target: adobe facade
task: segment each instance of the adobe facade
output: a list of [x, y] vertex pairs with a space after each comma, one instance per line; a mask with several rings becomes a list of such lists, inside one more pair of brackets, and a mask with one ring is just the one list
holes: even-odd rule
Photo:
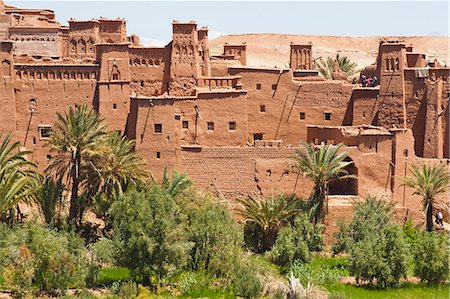
[[380, 85], [366, 88], [343, 80], [324, 80], [314, 69], [314, 45], [291, 45], [290, 68], [284, 69], [250, 67], [246, 65], [246, 45], [224, 45], [223, 55], [210, 56], [208, 45], [208, 28], [198, 28], [196, 23], [172, 21], [173, 40], [165, 47], [144, 47], [139, 42], [139, 37], [127, 33], [124, 19], [69, 20], [69, 27], [59, 25], [52, 10], [22, 9], [4, 5], [2, 0], [0, 4], [0, 54], [2, 87], [0, 91], [0, 132], [10, 132], [26, 149], [35, 151], [32, 158], [43, 170], [52, 158], [45, 143], [58, 112], [62, 113], [74, 105], [87, 105], [98, 111], [110, 130], [117, 130], [136, 141], [136, 150], [146, 158], [149, 168], [158, 179], [166, 168], [187, 172], [198, 185], [214, 191], [227, 198], [251, 194], [265, 195], [277, 192], [295, 192], [307, 198], [312, 184], [292, 170], [292, 156], [303, 142], [343, 143], [354, 165], [348, 170], [358, 178], [330, 185], [330, 195], [343, 198], [371, 194], [386, 194], [393, 197], [400, 206], [416, 210], [421, 208], [420, 199], [411, 197], [411, 191], [401, 186], [399, 177], [405, 175], [410, 165], [419, 162], [449, 164], [449, 68], [427, 60], [424, 55], [414, 52], [412, 47], [397, 40], [380, 40], [376, 63], [366, 68], [362, 73], [378, 75]]

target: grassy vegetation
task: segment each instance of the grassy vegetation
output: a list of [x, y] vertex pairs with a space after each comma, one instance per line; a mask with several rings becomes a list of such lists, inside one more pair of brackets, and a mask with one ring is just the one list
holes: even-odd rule
[[450, 286], [446, 285], [440, 285], [436, 287], [430, 287], [423, 285], [415, 285], [411, 283], [405, 283], [398, 288], [378, 289], [374, 289], [346, 284], [336, 284], [326, 285], [325, 287], [331, 295], [330, 298], [333, 299], [385, 299], [387, 298], [392, 299], [421, 299], [425, 298], [430, 299], [448, 299], [450, 295]]
[[126, 281], [130, 279], [130, 273], [129, 269], [122, 267], [119, 267], [115, 268], [104, 268], [100, 269], [99, 273], [98, 284], [101, 285], [108, 286], [115, 282], [122, 281]]

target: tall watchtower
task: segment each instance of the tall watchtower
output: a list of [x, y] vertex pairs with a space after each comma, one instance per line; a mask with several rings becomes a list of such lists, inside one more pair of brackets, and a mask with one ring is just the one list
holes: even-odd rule
[[378, 121], [379, 125], [389, 128], [395, 127], [400, 128], [406, 128], [406, 111], [404, 77], [404, 70], [407, 65], [406, 48], [405, 44], [397, 40], [391, 40], [393, 41], [380, 42], [377, 66], [378, 66], [380, 72], [380, 76], [379, 80], [380, 84], [380, 108], [378, 114]]
[[290, 48], [290, 68], [294, 70], [311, 70], [312, 68], [312, 45], [310, 44], [304, 45], [291, 43]]
[[173, 34], [171, 52], [170, 79], [169, 94], [173, 95], [182, 96], [194, 95], [198, 77], [201, 73], [200, 64], [201, 58], [199, 55], [199, 45], [197, 28], [197, 24], [193, 21], [184, 23], [173, 21]]

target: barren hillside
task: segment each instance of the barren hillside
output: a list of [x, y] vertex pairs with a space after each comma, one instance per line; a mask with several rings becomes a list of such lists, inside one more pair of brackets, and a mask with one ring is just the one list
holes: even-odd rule
[[[290, 41], [298, 44], [312, 42], [313, 48], [313, 58], [335, 56], [337, 52], [342, 56], [347, 56], [354, 61], [362, 68], [374, 62], [377, 54], [379, 41], [381, 37], [357, 37], [335, 36], [299, 35], [268, 34], [244, 34], [240, 35], [224, 35], [210, 41], [210, 50], [212, 55], [222, 54], [223, 44], [227, 42], [230, 44], [239, 44], [245, 42], [247, 45], [247, 65], [252, 66], [275, 67], [287, 67], [289, 64], [289, 55]], [[414, 45], [414, 52], [425, 53], [430, 60], [437, 58], [443, 64], [449, 64], [449, 48], [450, 38], [443, 36], [410, 36], [406, 37], [394, 37]]]

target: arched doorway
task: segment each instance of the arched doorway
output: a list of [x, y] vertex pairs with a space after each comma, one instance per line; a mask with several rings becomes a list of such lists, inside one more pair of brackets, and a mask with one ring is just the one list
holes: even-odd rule
[[[357, 168], [354, 163], [352, 163], [346, 167], [346, 171], [347, 171], [349, 175], [351, 175], [355, 176], [355, 178], [351, 178], [339, 180], [330, 183], [329, 186], [329, 195], [357, 195], [358, 193], [358, 183], [357, 178], [358, 172]], [[350, 158], [348, 157], [344, 160], [347, 162], [352, 162], [354, 161]]]

